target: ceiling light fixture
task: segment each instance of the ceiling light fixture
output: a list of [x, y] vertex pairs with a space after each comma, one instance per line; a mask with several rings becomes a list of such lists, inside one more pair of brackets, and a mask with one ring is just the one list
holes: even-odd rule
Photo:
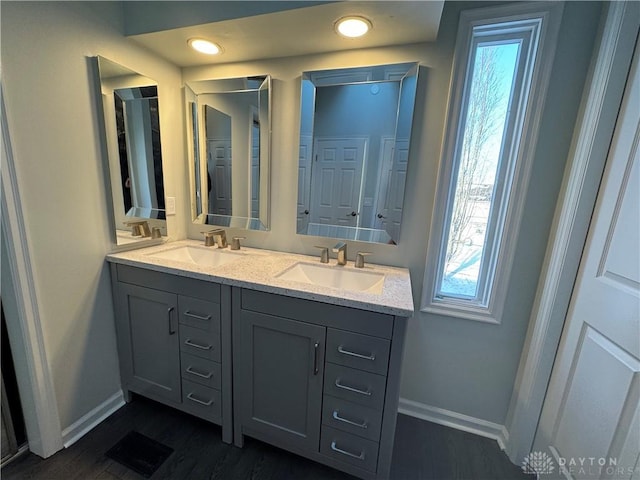
[[222, 48], [218, 45], [210, 41], [200, 38], [190, 38], [187, 43], [195, 50], [201, 53], [210, 55], [214, 55], [218, 54], [222, 52]]
[[372, 27], [371, 22], [365, 18], [360, 16], [350, 16], [342, 18], [336, 22], [335, 26], [336, 32], [345, 37], [353, 38], [360, 37], [366, 34]]

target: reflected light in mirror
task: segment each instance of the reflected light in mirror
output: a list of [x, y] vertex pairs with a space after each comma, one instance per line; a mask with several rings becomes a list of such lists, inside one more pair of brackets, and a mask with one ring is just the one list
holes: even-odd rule
[[355, 16], [351, 16], [349, 17], [345, 17], [337, 21], [335, 27], [337, 32], [343, 36], [351, 38], [356, 38], [365, 35], [372, 27], [371, 23], [363, 17]]
[[201, 53], [212, 55], [220, 54], [222, 50], [220, 46], [210, 41], [204, 39], [198, 38], [193, 38], [188, 40], [188, 44], [195, 50]]

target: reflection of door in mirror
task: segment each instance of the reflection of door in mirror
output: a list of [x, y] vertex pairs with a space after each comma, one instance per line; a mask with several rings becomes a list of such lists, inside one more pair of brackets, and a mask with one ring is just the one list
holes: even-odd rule
[[208, 213], [219, 215], [232, 215], [232, 186], [231, 182], [232, 160], [231, 116], [224, 113], [208, 105], [204, 105], [207, 145], [208, 204]]
[[358, 224], [362, 190], [362, 175], [366, 154], [367, 139], [355, 137], [347, 138], [327, 138], [317, 137], [315, 142], [312, 168], [311, 203], [314, 207], [310, 211], [310, 223], [356, 227]]
[[303, 74], [301, 85], [300, 138], [297, 213], [297, 232], [303, 234], [394, 244], [399, 237], [409, 154], [411, 128], [417, 83], [418, 64], [411, 63], [311, 72]]
[[398, 238], [399, 234], [402, 215], [404, 188], [406, 180], [409, 146], [408, 140], [399, 140], [394, 142], [393, 139], [385, 139], [383, 149], [383, 170], [380, 176], [380, 183], [375, 222], [375, 227], [387, 231], [392, 238]]
[[312, 134], [301, 134], [300, 138], [298, 172], [298, 187], [297, 216], [297, 232], [306, 232], [308, 227], [310, 213], [309, 206], [311, 195], [310, 191], [311, 182]]

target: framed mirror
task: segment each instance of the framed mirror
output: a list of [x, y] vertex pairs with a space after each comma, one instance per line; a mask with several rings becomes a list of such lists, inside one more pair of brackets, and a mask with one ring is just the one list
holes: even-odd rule
[[301, 234], [388, 244], [396, 244], [400, 233], [413, 115], [419, 68], [417, 62], [377, 66], [304, 72], [301, 81], [301, 109], [297, 214], [297, 233]]
[[185, 96], [188, 128], [191, 189], [191, 210], [194, 223], [258, 230], [269, 230], [270, 200], [269, 184], [270, 168], [271, 105], [270, 100], [271, 79], [269, 75], [226, 79], [187, 81], [185, 87]]
[[115, 241], [118, 246], [150, 241], [152, 232], [166, 234], [165, 202], [159, 114], [159, 102], [156, 82], [106, 58], [98, 56], [96, 59], [100, 82], [102, 111], [104, 116], [104, 136], [107, 152], [115, 230]]

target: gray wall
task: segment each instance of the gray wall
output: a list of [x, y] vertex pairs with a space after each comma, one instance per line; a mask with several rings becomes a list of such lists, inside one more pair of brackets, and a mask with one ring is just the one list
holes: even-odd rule
[[[182, 112], [180, 70], [130, 43], [122, 35], [122, 5], [118, 2], [3, 2], [1, 19], [2, 77], [10, 133], [35, 281], [35, 286], [62, 429], [65, 429], [120, 390], [113, 312], [108, 270], [103, 259], [111, 247], [108, 229], [106, 191], [89, 56], [102, 55], [159, 82], [161, 132], [173, 132], [161, 141], [166, 171], [165, 194], [184, 199], [183, 178], [185, 171], [180, 160], [183, 156]], [[169, 217], [167, 226], [176, 236], [184, 236], [183, 225], [177, 226], [174, 217]]]

